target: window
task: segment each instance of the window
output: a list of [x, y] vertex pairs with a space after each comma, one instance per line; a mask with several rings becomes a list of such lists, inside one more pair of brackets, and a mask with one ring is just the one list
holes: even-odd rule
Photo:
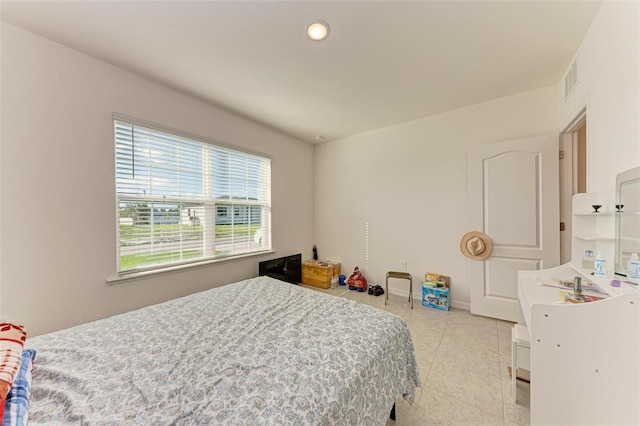
[[118, 273], [128, 273], [261, 251], [270, 250], [271, 196], [271, 163], [270, 159], [178, 134], [174, 131], [114, 117], [115, 132], [118, 264]]

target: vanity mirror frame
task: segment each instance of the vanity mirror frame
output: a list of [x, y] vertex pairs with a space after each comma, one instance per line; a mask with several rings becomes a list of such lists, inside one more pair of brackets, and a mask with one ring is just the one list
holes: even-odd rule
[[615, 274], [626, 277], [630, 274], [627, 268], [627, 262], [634, 252], [640, 254], [640, 166], [618, 174], [616, 178], [615, 245]]

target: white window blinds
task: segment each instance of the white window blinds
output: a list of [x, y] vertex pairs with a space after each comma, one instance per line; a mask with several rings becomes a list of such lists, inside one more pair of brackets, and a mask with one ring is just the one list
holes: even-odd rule
[[270, 159], [187, 137], [122, 120], [114, 119], [115, 130], [118, 263], [118, 273], [126, 273], [261, 251], [270, 249], [271, 178]]

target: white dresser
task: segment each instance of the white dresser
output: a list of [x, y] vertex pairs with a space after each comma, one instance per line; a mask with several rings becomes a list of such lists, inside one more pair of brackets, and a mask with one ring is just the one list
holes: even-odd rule
[[[527, 326], [530, 338], [531, 401], [531, 425], [640, 425], [640, 287], [625, 283], [627, 278], [613, 274], [630, 256], [619, 240], [632, 240], [632, 247], [640, 247], [640, 235], [636, 236], [635, 224], [640, 222], [640, 209], [636, 209], [636, 203], [627, 196], [629, 207], [623, 214], [633, 219], [620, 226], [620, 214], [614, 206], [619, 198], [612, 193], [576, 194], [573, 205], [572, 262], [555, 268], [535, 271], [519, 271], [518, 276], [518, 296], [523, 318], [522, 323]], [[559, 288], [539, 285], [543, 279], [572, 279], [577, 276], [592, 281], [608, 293], [609, 297], [599, 301], [575, 304], [564, 302]], [[600, 251], [607, 260], [607, 275], [602, 277], [591, 276], [591, 271], [582, 269], [582, 255], [586, 249]], [[591, 204], [601, 204], [605, 207], [601, 213], [592, 213]], [[620, 280], [620, 287], [611, 286], [611, 280]], [[630, 223], [634, 229], [629, 232]], [[640, 176], [640, 168], [635, 173]]]

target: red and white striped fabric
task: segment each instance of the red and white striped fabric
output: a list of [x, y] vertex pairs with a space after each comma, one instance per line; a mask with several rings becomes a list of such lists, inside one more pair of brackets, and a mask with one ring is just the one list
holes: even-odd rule
[[4, 401], [10, 389], [19, 370], [23, 348], [26, 340], [27, 334], [26, 329], [22, 325], [10, 323], [0, 323], [0, 401]]

